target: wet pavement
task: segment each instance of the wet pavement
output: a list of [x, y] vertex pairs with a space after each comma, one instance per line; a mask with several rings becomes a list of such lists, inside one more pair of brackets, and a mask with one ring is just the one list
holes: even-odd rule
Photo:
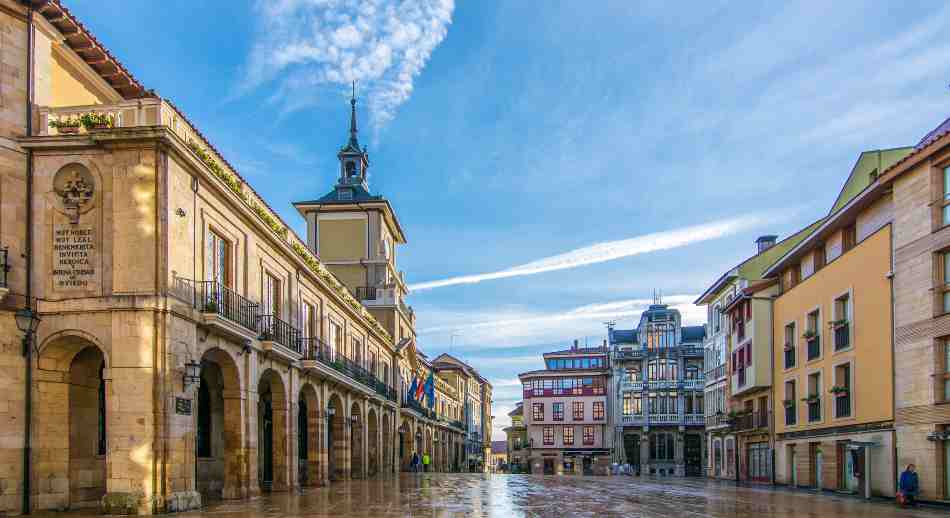
[[[226, 501], [211, 503], [204, 511], [176, 514], [182, 518], [212, 516], [218, 518], [275, 517], [403, 517], [621, 517], [823, 517], [949, 517], [950, 511], [938, 508], [899, 509], [890, 501], [867, 502], [851, 496], [767, 487], [737, 487], [731, 483], [704, 479], [659, 479], [624, 477], [597, 477], [459, 474], [404, 474], [397, 478], [333, 483], [328, 488], [314, 488], [298, 493], [279, 493], [244, 502]], [[43, 516], [75, 517], [83, 514], [57, 513]]]

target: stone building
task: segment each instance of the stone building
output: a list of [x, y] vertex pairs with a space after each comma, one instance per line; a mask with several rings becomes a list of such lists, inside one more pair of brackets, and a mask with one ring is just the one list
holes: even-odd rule
[[629, 464], [635, 473], [646, 475], [671, 476], [699, 476], [704, 474], [704, 431], [703, 392], [704, 388], [703, 343], [706, 333], [705, 326], [682, 326], [680, 311], [656, 301], [641, 316], [637, 328], [629, 330], [609, 329], [613, 398], [613, 432], [614, 462]]
[[[296, 235], [172, 102], [145, 88], [58, 0], [0, 0], [3, 66], [0, 93], [0, 236], [7, 251], [0, 357], [8, 375], [0, 377], [0, 513], [101, 506], [105, 512], [148, 513], [192, 509], [208, 498], [248, 498], [260, 493], [392, 473], [412, 451], [429, 452], [435, 466], [446, 470], [464, 439], [464, 430], [452, 424], [462, 408], [458, 389], [437, 385], [437, 398], [454, 403], [430, 408], [405, 399], [406, 372], [425, 378], [432, 368], [415, 344], [415, 316], [404, 300], [407, 288], [396, 268], [395, 247], [406, 239], [389, 202], [371, 193], [366, 182], [367, 154], [358, 144], [354, 98], [349, 139], [339, 152], [340, 176], [330, 195], [295, 205], [308, 224], [306, 240]], [[13, 321], [15, 311], [41, 318], [35, 334], [23, 335]]]
[[612, 440], [608, 425], [608, 409], [607, 386], [610, 374], [606, 344], [601, 347], [579, 347], [576, 340], [572, 349], [543, 353], [546, 369], [520, 373], [519, 378], [523, 385], [523, 402], [528, 450], [527, 454], [532, 474], [559, 474], [568, 473], [605, 475], [609, 473], [610, 456]]
[[506, 435], [507, 453], [509, 465], [509, 471], [512, 473], [520, 473], [528, 469], [527, 445], [527, 430], [524, 423], [523, 410], [523, 402], [518, 402], [515, 409], [508, 413], [512, 424], [504, 429]]
[[459, 469], [468, 472], [487, 472], [490, 466], [492, 425], [491, 404], [492, 399], [491, 384], [470, 365], [451, 355], [443, 353], [434, 359], [433, 363], [442, 378], [457, 389], [462, 406], [461, 421], [464, 432], [463, 454]]
[[909, 148], [862, 152], [831, 209], [809, 234], [766, 269], [764, 276], [780, 280], [772, 306], [773, 381], [774, 397], [783, 410], [772, 413], [775, 436], [775, 479], [777, 483], [861, 494], [891, 496], [895, 494], [894, 361], [892, 310], [893, 243], [897, 201], [896, 192], [880, 181], [880, 171], [907, 156]]
[[897, 439], [896, 472], [902, 471], [907, 464], [916, 464], [920, 479], [921, 499], [950, 501], [950, 364], [950, 219], [950, 118], [923, 138], [908, 155], [881, 174], [875, 185], [892, 190], [894, 251], [893, 280], [895, 338], [894, 347], [894, 368], [895, 422]]

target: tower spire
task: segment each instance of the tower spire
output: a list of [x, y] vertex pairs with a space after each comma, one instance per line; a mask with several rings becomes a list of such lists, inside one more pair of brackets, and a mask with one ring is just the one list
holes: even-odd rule
[[356, 103], [356, 79], [352, 83], [352, 93], [350, 102], [351, 106], [350, 136], [349, 142], [349, 146], [358, 148], [357, 132]]

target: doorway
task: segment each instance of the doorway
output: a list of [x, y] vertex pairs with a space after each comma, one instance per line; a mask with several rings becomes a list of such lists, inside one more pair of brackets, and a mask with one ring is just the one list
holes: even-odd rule
[[267, 492], [271, 491], [273, 486], [273, 406], [272, 395], [269, 384], [266, 384], [264, 391], [260, 396], [258, 404], [259, 426], [258, 434], [259, 440], [258, 446], [259, 466], [258, 474], [260, 487], [262, 491]]
[[626, 463], [630, 465], [635, 473], [639, 474], [640, 468], [640, 436], [637, 434], [628, 434], [623, 437], [626, 456]]
[[554, 459], [546, 458], [543, 461], [543, 474], [548, 475], [553, 475], [555, 470], [554, 463]]
[[685, 476], [702, 476], [702, 449], [701, 436], [694, 434], [686, 434], [684, 438], [684, 452]]

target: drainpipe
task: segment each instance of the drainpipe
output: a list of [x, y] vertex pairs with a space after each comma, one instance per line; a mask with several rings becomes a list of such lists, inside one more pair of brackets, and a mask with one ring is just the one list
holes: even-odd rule
[[[24, 339], [25, 385], [24, 440], [23, 458], [22, 513], [27, 516], [31, 511], [31, 450], [32, 446], [31, 435], [32, 411], [32, 334], [28, 333]], [[33, 154], [31, 149], [27, 149], [26, 162], [26, 240], [24, 249], [26, 262], [26, 280], [25, 292], [27, 305], [31, 305], [33, 217], [32, 201]], [[31, 2], [28, 6], [27, 19], [27, 65], [26, 136], [32, 136], [32, 113], [34, 89], [33, 87], [34, 37], [33, 7]]]

